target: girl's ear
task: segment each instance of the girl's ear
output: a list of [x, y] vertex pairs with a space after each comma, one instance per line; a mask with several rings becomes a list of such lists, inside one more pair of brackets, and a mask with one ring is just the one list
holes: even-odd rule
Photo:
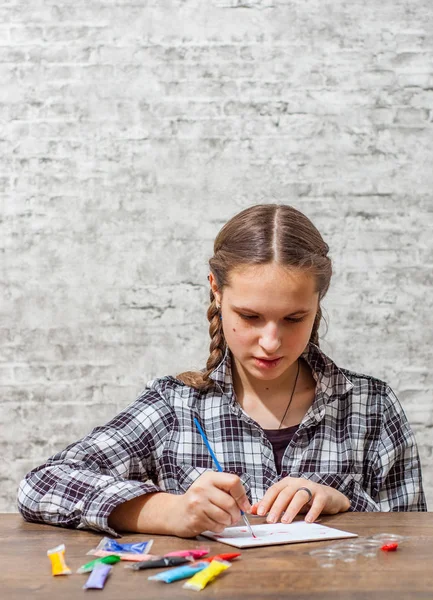
[[215, 278], [212, 272], [210, 272], [208, 278], [212, 292], [213, 292], [217, 305], [221, 306], [221, 294], [218, 288], [218, 286]]

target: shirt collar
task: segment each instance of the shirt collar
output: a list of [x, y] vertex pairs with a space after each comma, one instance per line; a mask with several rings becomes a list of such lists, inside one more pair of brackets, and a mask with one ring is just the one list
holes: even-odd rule
[[223, 394], [228, 394], [232, 395], [233, 393], [232, 365], [231, 360], [231, 354], [227, 346], [224, 355], [221, 361], [215, 369], [211, 373], [209, 376], [218, 386], [221, 390]]
[[[338, 366], [317, 346], [313, 343], [309, 343], [302, 356], [310, 367], [314, 378], [318, 386], [316, 397], [320, 404], [326, 404], [332, 400], [344, 395], [352, 389], [353, 385]], [[225, 353], [221, 361], [215, 369], [211, 372], [210, 377], [219, 387], [223, 394], [234, 395], [232, 372], [232, 359], [230, 351], [226, 348]]]
[[317, 383], [320, 390], [327, 401], [347, 394], [353, 387], [353, 385], [343, 372], [319, 347], [310, 342], [302, 356], [309, 365], [311, 369], [313, 376]]

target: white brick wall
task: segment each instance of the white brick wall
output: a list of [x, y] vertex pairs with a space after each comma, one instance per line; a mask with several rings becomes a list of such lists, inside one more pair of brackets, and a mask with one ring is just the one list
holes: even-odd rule
[[149, 1], [94, 0], [17, 2], [9, 0], [0, 6], [0, 245], [1, 251], [0, 336], [0, 451], [0, 511], [15, 511], [16, 484], [25, 472], [131, 402], [149, 378], [204, 364], [207, 347], [207, 262], [213, 238], [226, 219], [251, 203], [289, 202], [311, 216], [330, 244], [335, 263], [335, 278], [326, 305], [330, 327], [322, 346], [342, 365], [385, 378], [398, 394], [417, 434], [430, 506], [433, 500], [432, 438], [433, 416], [432, 390], [433, 144], [433, 6], [429, 0], [362, 2], [308, 0], [286, 3], [269, 0]]

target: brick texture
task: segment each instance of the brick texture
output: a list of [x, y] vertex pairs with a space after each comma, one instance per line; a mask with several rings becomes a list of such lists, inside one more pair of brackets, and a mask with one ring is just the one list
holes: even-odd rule
[[207, 262], [215, 235], [226, 219], [257, 201], [291, 203], [312, 218], [332, 247], [336, 275], [325, 303], [328, 327], [322, 346], [339, 364], [386, 379], [400, 398], [418, 437], [429, 503], [433, 506], [432, 428], [433, 352], [433, 196], [433, 6], [430, 0], [384, 0], [378, 2], [239, 0], [130, 0], [4, 1], [0, 8], [0, 286], [0, 428], [0, 511], [14, 511], [17, 483], [26, 471], [129, 404], [149, 378], [203, 365], [207, 355]]

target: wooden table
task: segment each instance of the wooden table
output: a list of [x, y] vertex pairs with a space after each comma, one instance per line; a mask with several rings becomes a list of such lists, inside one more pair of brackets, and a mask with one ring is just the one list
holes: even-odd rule
[[[321, 518], [323, 524], [353, 532], [363, 536], [384, 532], [401, 534], [411, 538], [402, 543], [396, 552], [388, 553], [379, 551], [377, 558], [359, 557], [355, 563], [339, 562], [336, 567], [326, 569], [319, 567], [307, 553], [311, 549], [329, 545], [330, 541], [276, 546], [241, 550], [242, 556], [230, 569], [197, 595], [194, 591], [182, 589], [182, 582], [167, 584], [146, 580], [150, 572], [125, 569], [123, 561], [115, 565], [103, 591], [97, 593], [105, 600], [124, 600], [211, 597], [229, 599], [247, 598], [252, 599], [274, 598], [367, 600], [375, 598], [383, 600], [433, 599], [433, 513], [349, 513]], [[88, 576], [75, 574], [76, 569], [90, 559], [85, 553], [103, 537], [96, 533], [26, 523], [17, 514], [1, 514], [0, 519], [0, 598], [7, 600], [69, 600], [87, 596], [93, 592], [81, 589]], [[154, 538], [153, 553], [161, 553], [209, 544], [212, 554], [237, 550], [233, 547], [202, 538], [198, 541], [171, 537], [128, 534], [120, 541], [129, 541]], [[53, 577], [46, 551], [61, 543], [66, 544], [66, 561], [74, 574], [69, 576]]]

